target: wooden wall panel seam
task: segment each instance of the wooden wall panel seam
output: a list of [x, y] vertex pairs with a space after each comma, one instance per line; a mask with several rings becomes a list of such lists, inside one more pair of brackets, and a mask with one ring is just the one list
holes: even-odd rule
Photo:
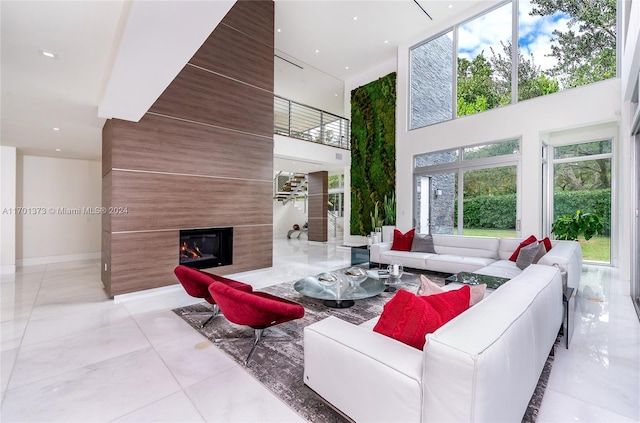
[[[108, 233], [115, 234], [127, 234], [148, 233], [173, 232], [188, 229], [197, 229], [216, 228], [220, 228], [229, 227], [229, 225], [219, 225], [215, 226], [186, 227], [177, 228], [157, 229], [140, 230], [118, 231], [113, 231]], [[272, 227], [272, 224], [237, 224], [230, 227], [237, 228], [248, 228], [255, 227], [253, 228], [266, 227]]]
[[261, 44], [266, 47], [270, 48], [275, 49], [275, 45], [266, 43], [261, 39], [259, 39], [235, 27], [223, 22], [220, 22], [219, 25], [224, 25], [224, 26], [242, 34], [257, 43]]
[[133, 173], [153, 174], [173, 176], [185, 176], [190, 177], [210, 179], [233, 180], [238, 181], [263, 182], [267, 182], [271, 183], [273, 181], [271, 178], [267, 179], [243, 178], [228, 177], [198, 174], [186, 173], [168, 172], [156, 171], [144, 170], [130, 169], [116, 168], [112, 168], [112, 171], [128, 172]]
[[191, 63], [187, 63], [187, 65], [200, 70], [234, 81], [245, 85], [268, 93], [274, 95], [274, 90], [268, 90], [263, 88], [246, 82], [229, 76], [197, 65]]
[[[185, 66], [151, 107], [150, 111], [158, 113], [235, 129], [241, 131], [263, 135], [267, 137], [273, 136], [274, 112], [274, 99], [272, 93], [190, 66]], [[273, 64], [265, 71], [273, 72]]]
[[212, 124], [204, 122], [191, 120], [174, 116], [164, 114], [156, 112], [152, 112], [148, 111], [146, 114], [172, 119], [180, 121], [199, 125], [206, 126], [218, 129], [230, 131], [243, 134], [254, 136], [266, 139], [273, 140], [273, 134], [270, 136], [254, 133], [249, 132], [227, 127]]

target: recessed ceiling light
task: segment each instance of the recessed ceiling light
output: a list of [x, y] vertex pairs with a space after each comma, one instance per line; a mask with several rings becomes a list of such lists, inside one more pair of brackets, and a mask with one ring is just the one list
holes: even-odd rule
[[319, 53], [319, 50], [317, 49], [316, 48], [315, 53]]
[[449, 4], [448, 7], [449, 8], [453, 8], [453, 4]]
[[349, 66], [345, 66], [345, 69], [348, 70], [349, 68]]
[[388, 42], [388, 40], [385, 40], [384, 43], [387, 44]]
[[357, 21], [358, 19], [357, 15], [356, 17], [355, 15], [353, 18], [354, 21]]
[[279, 29], [278, 27], [277, 32], [280, 33], [281, 31], [280, 27]]
[[63, 151], [59, 148], [56, 148], [55, 151], [58, 152]]
[[336, 93], [333, 95], [336, 97], [339, 95]]
[[52, 128], [54, 131], [60, 131], [60, 128], [56, 127]]
[[44, 56], [48, 58], [55, 59], [59, 56], [56, 53], [44, 50], [39, 50], [39, 52]]

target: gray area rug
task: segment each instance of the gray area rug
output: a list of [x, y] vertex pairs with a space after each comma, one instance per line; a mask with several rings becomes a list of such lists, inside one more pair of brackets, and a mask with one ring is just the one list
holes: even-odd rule
[[[344, 309], [327, 308], [321, 301], [303, 296], [293, 289], [293, 281], [265, 288], [263, 291], [300, 303], [305, 307], [305, 314], [303, 318], [267, 329], [251, 360], [245, 369], [271, 391], [309, 422], [349, 422], [350, 420], [336, 411], [303, 383], [303, 327], [333, 315], [354, 324], [360, 324], [380, 314], [384, 306], [395, 294], [384, 292], [375, 297], [356, 301], [354, 306]], [[218, 316], [204, 328], [199, 327], [208, 317], [195, 315], [181, 315], [185, 312], [201, 312], [211, 310], [206, 302], [172, 310], [242, 366], [251, 347], [254, 334], [253, 329], [228, 322], [224, 317]], [[553, 362], [553, 356], [549, 356], [525, 415], [522, 422], [535, 422]], [[444, 286], [445, 274], [424, 272], [432, 281]], [[419, 279], [412, 283], [407, 283], [403, 288], [415, 293], [419, 285]], [[247, 338], [229, 340], [215, 341], [226, 338]]]

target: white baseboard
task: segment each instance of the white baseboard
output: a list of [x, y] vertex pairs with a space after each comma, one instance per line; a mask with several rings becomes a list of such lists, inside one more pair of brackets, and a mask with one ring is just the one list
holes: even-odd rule
[[0, 266], [0, 274], [14, 274], [16, 271], [16, 265], [2, 265], [4, 266]]
[[125, 303], [130, 301], [134, 301], [155, 296], [165, 294], [171, 292], [184, 290], [183, 289], [181, 284], [177, 283], [172, 285], [155, 288], [129, 293], [117, 295], [114, 296], [114, 303]]
[[64, 255], [50, 256], [32, 258], [18, 259], [16, 261], [16, 266], [28, 266], [55, 263], [74, 261], [97, 259], [101, 259], [101, 252], [95, 252], [91, 253], [84, 253]]

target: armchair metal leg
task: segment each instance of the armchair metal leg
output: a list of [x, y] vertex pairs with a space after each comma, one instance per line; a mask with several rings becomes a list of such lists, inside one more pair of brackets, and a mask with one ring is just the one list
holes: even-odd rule
[[210, 315], [210, 317], [199, 327], [203, 328], [212, 320], [217, 316], [220, 314], [219, 306], [217, 304], [213, 304], [212, 307], [212, 311], [210, 312], [186, 312], [182, 313], [183, 317], [185, 315], [195, 316], [202, 315]]
[[257, 345], [260, 341], [262, 337], [262, 335], [265, 329], [264, 328], [262, 329], [254, 329], [255, 335], [255, 339], [252, 347], [245, 361], [245, 366], [247, 366]]

